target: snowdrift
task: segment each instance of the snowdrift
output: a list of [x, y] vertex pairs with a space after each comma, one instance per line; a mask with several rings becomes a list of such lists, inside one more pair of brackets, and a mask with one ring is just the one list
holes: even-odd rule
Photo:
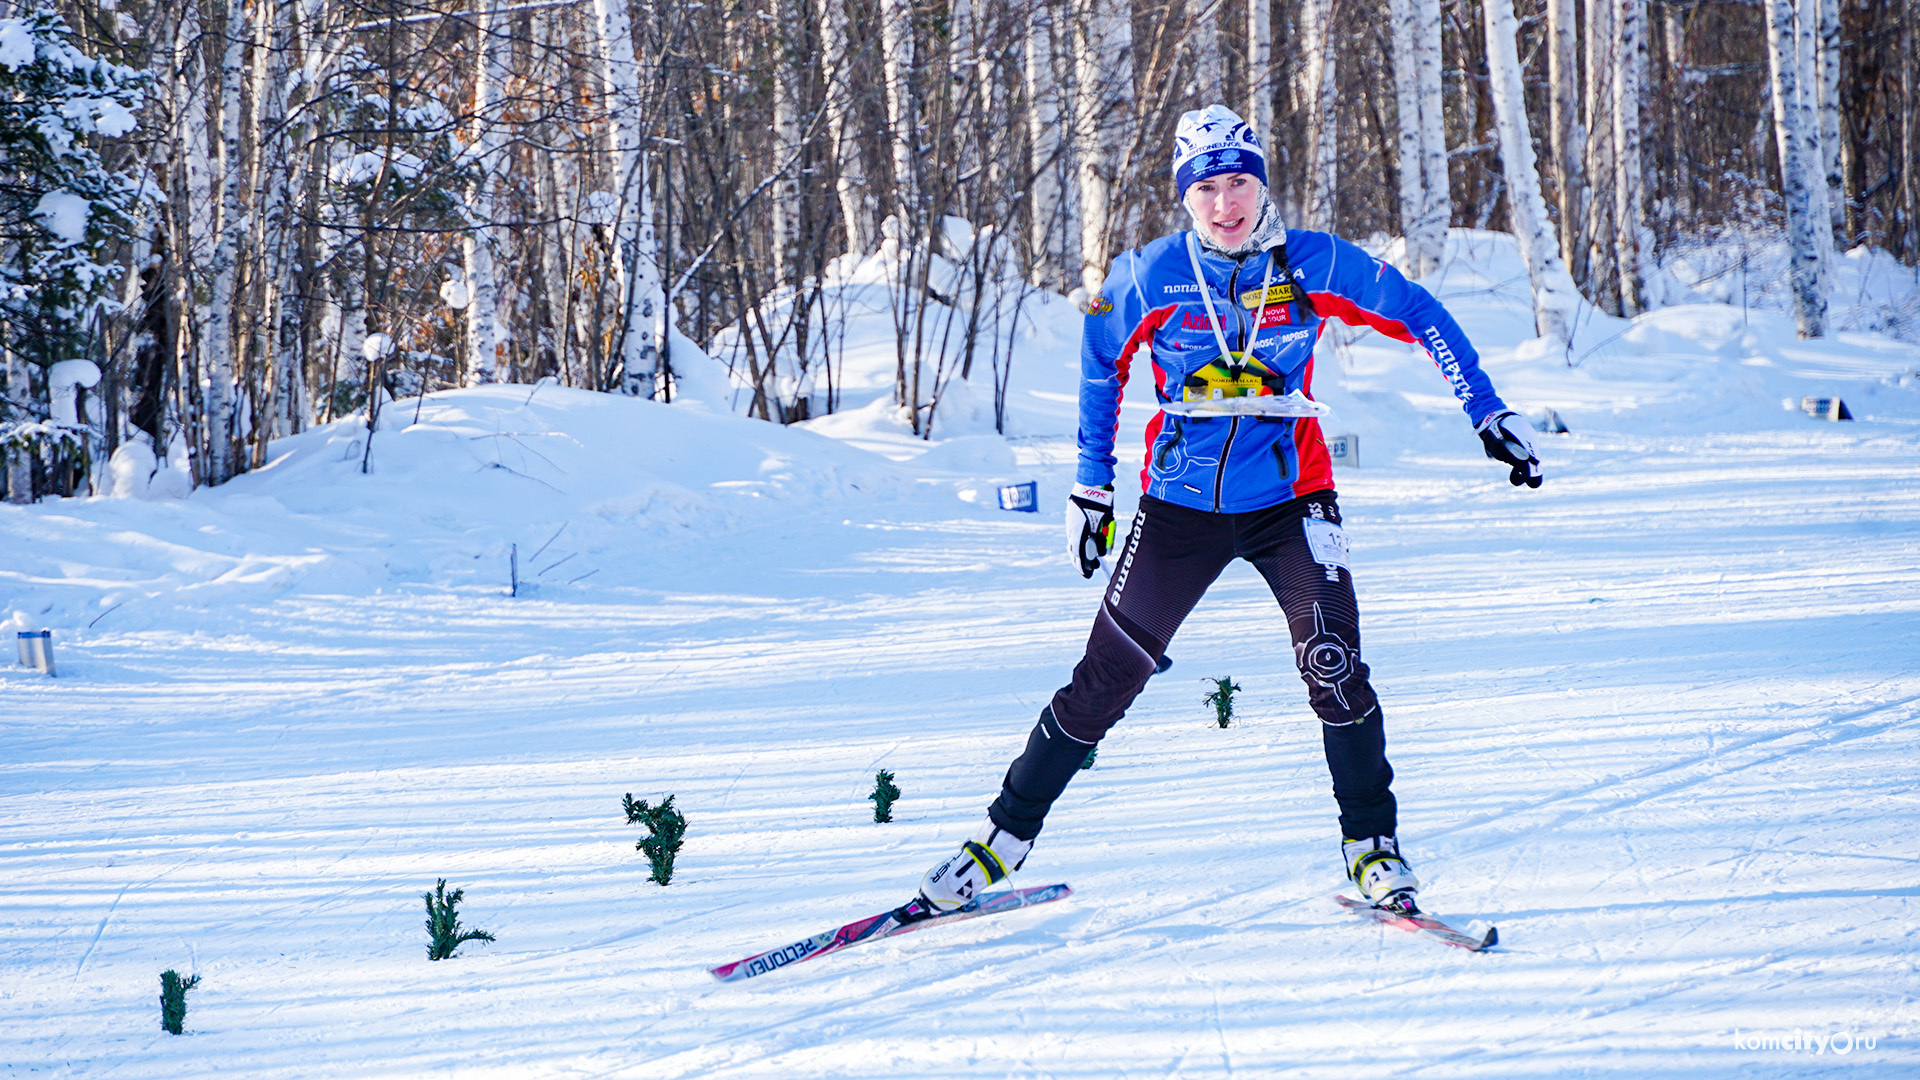
[[[840, 414], [784, 429], [693, 402], [670, 406], [525, 385], [461, 390], [391, 404], [372, 438], [356, 418], [276, 443], [269, 467], [184, 499], [77, 498], [0, 511], [0, 617], [12, 629], [53, 629], [60, 677], [0, 666], [0, 958], [7, 971], [0, 1060], [35, 1075], [881, 1077], [1789, 1076], [1856, 1063], [1890, 1075], [1917, 1071], [1914, 862], [1904, 840], [1920, 825], [1920, 673], [1920, 347], [1862, 331], [1798, 343], [1785, 314], [1712, 302], [1669, 307], [1628, 323], [1584, 312], [1572, 350], [1550, 356], [1530, 335], [1523, 273], [1508, 238], [1457, 230], [1434, 288], [1460, 315], [1509, 403], [1572, 429], [1541, 437], [1547, 485], [1515, 491], [1483, 453], [1428, 360], [1372, 333], [1328, 334], [1317, 360], [1332, 433], [1359, 435], [1359, 465], [1338, 471], [1374, 682], [1382, 693], [1405, 844], [1436, 913], [1499, 924], [1502, 947], [1476, 956], [1355, 920], [1336, 906], [1338, 839], [1319, 737], [1270, 594], [1249, 567], [1229, 568], [1171, 646], [1175, 667], [1152, 681], [1066, 794], [1017, 882], [1071, 882], [1075, 896], [1045, 908], [902, 937], [736, 986], [715, 985], [705, 968], [892, 906], [974, 826], [1031, 723], [1078, 657], [1100, 589], [1068, 569], [1057, 509], [1074, 462], [1075, 321], [1054, 297], [1018, 342], [1009, 439], [961, 424], [916, 441], [880, 393]], [[619, 806], [625, 794], [675, 797], [690, 826], [672, 885], [655, 886]], [[462, 920], [498, 939], [428, 963], [420, 899], [441, 877], [466, 892]], [[159, 1031], [153, 984], [163, 969], [199, 975], [181, 1037]], [[875, 383], [893, 364], [885, 309], [857, 326]], [[1243, 687], [1231, 729], [1213, 725], [1202, 678], [1227, 674]], [[1000, 512], [995, 485], [1037, 480], [1043, 513]], [[1798, 410], [1804, 395], [1844, 396], [1857, 421], [1824, 423]], [[904, 792], [884, 826], [864, 799], [883, 768]], [[1121, 417], [1131, 447], [1152, 412], [1139, 375]]]

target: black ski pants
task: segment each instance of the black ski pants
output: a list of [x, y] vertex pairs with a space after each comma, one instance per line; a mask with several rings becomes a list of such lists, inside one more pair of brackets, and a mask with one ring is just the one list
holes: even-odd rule
[[1361, 657], [1357, 607], [1334, 492], [1325, 490], [1257, 511], [1215, 514], [1144, 496], [1124, 545], [1117, 551], [1112, 577], [1072, 682], [1058, 691], [1032, 731], [1024, 751], [1007, 772], [1000, 795], [988, 810], [996, 825], [1025, 840], [1037, 836], [1046, 815], [1089, 752], [1125, 712], [1154, 671], [1175, 632], [1220, 573], [1235, 557], [1247, 559], [1265, 579], [1286, 616], [1296, 663], [1322, 727], [1324, 747], [1345, 838], [1394, 835], [1397, 811], [1380, 710]]

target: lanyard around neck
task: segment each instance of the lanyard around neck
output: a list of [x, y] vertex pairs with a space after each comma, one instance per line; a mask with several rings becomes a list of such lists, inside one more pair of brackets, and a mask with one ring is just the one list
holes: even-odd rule
[[[1227, 343], [1202, 270], [1195, 233], [1190, 230], [1187, 234], [1186, 246], [1192, 268], [1223, 363], [1232, 363], [1232, 355]], [[1268, 250], [1268, 262], [1260, 289], [1261, 297], [1260, 303], [1254, 314], [1251, 333], [1242, 361], [1251, 360], [1257, 341], [1257, 337], [1269, 296], [1275, 261]], [[1235, 299], [1228, 297], [1230, 303]]]

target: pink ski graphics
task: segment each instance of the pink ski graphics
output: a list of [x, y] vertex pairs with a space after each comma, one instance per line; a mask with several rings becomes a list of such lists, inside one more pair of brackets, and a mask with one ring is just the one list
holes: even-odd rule
[[1067, 884], [1055, 884], [990, 894], [953, 913], [904, 922], [899, 917], [900, 908], [867, 917], [800, 941], [712, 968], [709, 973], [722, 982], [739, 981], [845, 949], [864, 942], [921, 929], [1046, 903], [1071, 895], [1072, 891]]
[[1335, 899], [1343, 906], [1357, 914], [1413, 932], [1429, 934], [1450, 945], [1476, 952], [1488, 949], [1498, 943], [1497, 929], [1489, 925], [1483, 938], [1477, 938], [1457, 930], [1426, 914], [1416, 911], [1404, 915], [1338, 894]]

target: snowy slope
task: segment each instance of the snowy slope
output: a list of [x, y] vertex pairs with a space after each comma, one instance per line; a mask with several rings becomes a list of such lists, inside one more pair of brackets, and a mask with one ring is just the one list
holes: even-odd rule
[[[1318, 737], [1271, 600], [1250, 568], [1231, 568], [1172, 645], [1176, 667], [1155, 681], [1064, 798], [1020, 881], [1071, 881], [1076, 897], [1041, 910], [909, 936], [733, 987], [712, 983], [704, 968], [893, 904], [974, 824], [1035, 715], [1077, 657], [1098, 593], [1066, 568], [1055, 507], [1071, 469], [1072, 342], [1038, 326], [1016, 371], [1017, 439], [969, 433], [918, 453], [882, 408], [790, 429], [699, 411], [528, 386], [454, 392], [390, 408], [362, 475], [365, 428], [339, 424], [276, 445], [273, 466], [183, 501], [75, 500], [0, 511], [0, 619], [55, 632], [60, 678], [0, 667], [0, 1067], [8, 1075], [843, 1077], [1506, 1076], [1799, 1076], [1846, 1067], [1892, 1076], [1920, 1070], [1920, 881], [1910, 837], [1920, 824], [1920, 349], [1864, 334], [1801, 344], [1784, 316], [1714, 304], [1669, 308], [1631, 323], [1588, 316], [1570, 364], [1529, 344], [1510, 243], [1457, 231], [1452, 265], [1431, 284], [1460, 313], [1510, 404], [1563, 416], [1573, 433], [1542, 437], [1548, 485], [1519, 492], [1484, 457], [1428, 362], [1371, 333], [1323, 343], [1321, 388], [1363, 461], [1340, 476], [1374, 675], [1385, 701], [1405, 839], [1437, 912], [1498, 922], [1505, 947], [1476, 957], [1351, 919], [1335, 907], [1338, 841]], [[619, 803], [674, 793], [691, 827], [674, 884], [653, 886]], [[463, 917], [499, 940], [427, 963], [421, 894], [440, 877], [468, 892]], [[198, 971], [184, 1038], [158, 1030], [157, 975]], [[1245, 687], [1236, 728], [1211, 725], [1199, 678], [1227, 673]], [[1047, 512], [1007, 515], [992, 505], [995, 484], [1039, 479]], [[1851, 1054], [1738, 1047], [1795, 1033], [1855, 1036]], [[881, 767], [905, 790], [892, 825], [874, 825], [864, 798]], [[1822, 424], [1781, 403], [1837, 392], [1860, 420]], [[529, 587], [508, 597], [509, 550]], [[1130, 439], [1151, 411], [1127, 406]]]

